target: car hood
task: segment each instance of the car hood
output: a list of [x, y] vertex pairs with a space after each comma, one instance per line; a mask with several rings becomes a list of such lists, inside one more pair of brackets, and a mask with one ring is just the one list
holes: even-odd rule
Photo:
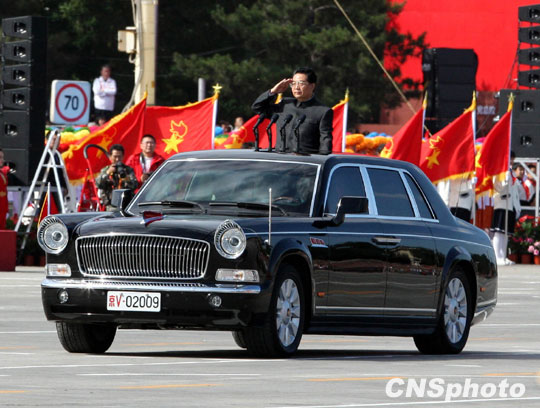
[[77, 232], [78, 236], [121, 234], [142, 234], [172, 236], [184, 236], [197, 239], [207, 239], [208, 235], [214, 233], [217, 228], [226, 218], [221, 217], [174, 215], [162, 215], [164, 216], [147, 217], [146, 219], [141, 216], [127, 217], [105, 216], [91, 219], [79, 225]]

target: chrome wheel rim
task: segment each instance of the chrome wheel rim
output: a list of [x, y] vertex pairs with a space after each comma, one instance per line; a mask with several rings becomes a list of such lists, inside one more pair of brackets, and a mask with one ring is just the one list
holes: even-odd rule
[[446, 334], [450, 342], [455, 343], [459, 342], [462, 338], [465, 332], [467, 324], [467, 298], [465, 288], [462, 282], [459, 278], [453, 278], [449, 283], [445, 295], [445, 304], [444, 321]]
[[282, 282], [277, 298], [276, 313], [276, 327], [279, 340], [284, 347], [290, 346], [295, 340], [297, 336], [300, 322], [301, 306], [300, 298], [298, 288], [295, 282], [291, 279], [287, 279]]

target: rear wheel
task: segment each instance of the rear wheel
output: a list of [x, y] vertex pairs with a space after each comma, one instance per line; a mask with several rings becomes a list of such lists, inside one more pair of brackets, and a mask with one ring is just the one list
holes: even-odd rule
[[304, 291], [302, 281], [298, 272], [293, 266], [286, 264], [280, 268], [276, 279], [268, 313], [263, 327], [250, 327], [243, 330], [247, 350], [252, 354], [263, 357], [272, 357], [289, 356], [296, 352], [301, 340], [303, 329], [305, 310]]
[[430, 335], [415, 336], [414, 341], [419, 351], [426, 354], [456, 354], [462, 351], [467, 341], [469, 333], [472, 317], [472, 303], [470, 285], [464, 270], [456, 269], [451, 274], [445, 292], [444, 299], [443, 312], [440, 317], [437, 327], [434, 333]]
[[56, 327], [59, 340], [66, 351], [74, 353], [88, 353], [101, 354], [108, 350], [114, 340], [117, 328], [115, 325], [81, 324], [77, 323], [57, 322]]

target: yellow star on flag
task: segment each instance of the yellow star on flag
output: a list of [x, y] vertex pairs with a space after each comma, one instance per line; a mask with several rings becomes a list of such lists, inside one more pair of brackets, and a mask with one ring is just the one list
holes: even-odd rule
[[430, 170], [433, 166], [434, 165], [440, 165], [439, 160], [438, 162], [438, 157], [441, 151], [438, 149], [434, 149], [432, 152], [432, 154], [430, 156], [426, 157], [428, 161], [428, 167]]
[[165, 153], [172, 153], [173, 151], [177, 153], [179, 152], [178, 147], [179, 144], [182, 143], [184, 138], [177, 133], [176, 132], [172, 134], [171, 133], [171, 137], [167, 139], [167, 138], [162, 139], [163, 142], [165, 142], [166, 146], [164, 150]]

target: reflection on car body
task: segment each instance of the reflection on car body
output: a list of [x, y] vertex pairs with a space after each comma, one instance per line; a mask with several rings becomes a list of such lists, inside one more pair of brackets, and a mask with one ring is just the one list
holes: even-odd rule
[[425, 175], [416, 167], [405, 162], [349, 155], [309, 156], [243, 151], [186, 152], [172, 157], [154, 174], [128, 206], [123, 191], [116, 192], [117, 212], [56, 215], [46, 218], [38, 232], [40, 243], [47, 252], [47, 275], [41, 286], [46, 317], [56, 322], [61, 344], [70, 352], [104, 352], [110, 347], [118, 328], [231, 330], [238, 345], [259, 356], [289, 356], [297, 350], [303, 333], [412, 336], [421, 353], [459, 353], [466, 344], [470, 326], [486, 318], [494, 309], [497, 297], [497, 272], [494, 253], [486, 233], [452, 216]]

